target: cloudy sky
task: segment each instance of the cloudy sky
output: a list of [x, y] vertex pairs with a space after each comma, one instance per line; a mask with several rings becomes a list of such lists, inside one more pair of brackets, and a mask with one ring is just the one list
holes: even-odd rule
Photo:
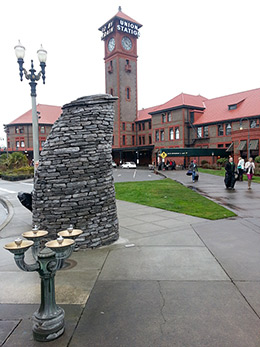
[[260, 5], [259, 0], [160, 0], [143, 1], [139, 0], [101, 0], [97, 1], [77, 0], [0, 0], [0, 41], [1, 45], [0, 64], [1, 73], [0, 77], [1, 99], [0, 137], [4, 136], [3, 125], [10, 122], [31, 108], [30, 88], [27, 79], [20, 83], [18, 66], [14, 50], [19, 38], [26, 49], [24, 68], [30, 69], [30, 60], [34, 59], [35, 67], [39, 72], [39, 65], [36, 53], [41, 43], [48, 53], [46, 72], [46, 85], [39, 81], [37, 88], [37, 103], [61, 106], [79, 97], [105, 92], [104, 53], [104, 45], [98, 28], [117, 13], [119, 4], [123, 12], [143, 25], [140, 31], [141, 35], [138, 41], [138, 75], [139, 109], [162, 104], [182, 92], [212, 98], [260, 87], [260, 68], [259, 19]]

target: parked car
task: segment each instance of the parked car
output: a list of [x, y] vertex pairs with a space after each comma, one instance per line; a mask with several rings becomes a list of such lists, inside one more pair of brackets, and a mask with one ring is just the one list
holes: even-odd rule
[[130, 169], [131, 168], [136, 169], [136, 164], [133, 162], [125, 162], [127, 163], [123, 163], [121, 166], [121, 168], [126, 168]]
[[112, 167], [115, 168], [117, 167], [117, 165], [113, 160], [112, 162]]

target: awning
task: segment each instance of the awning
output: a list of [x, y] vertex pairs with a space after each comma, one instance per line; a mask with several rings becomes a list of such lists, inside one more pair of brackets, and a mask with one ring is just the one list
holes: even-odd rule
[[234, 145], [233, 141], [226, 150], [226, 152], [229, 152], [233, 150]]
[[259, 141], [258, 139], [255, 140], [251, 140], [250, 143], [250, 148], [249, 146], [250, 150], [258, 150], [259, 146], [258, 147]]
[[247, 141], [240, 141], [239, 145], [237, 149], [240, 151], [246, 150], [247, 146]]

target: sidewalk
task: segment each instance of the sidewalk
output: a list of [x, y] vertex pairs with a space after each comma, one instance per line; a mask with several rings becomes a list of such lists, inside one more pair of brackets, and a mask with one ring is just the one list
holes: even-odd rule
[[[207, 220], [122, 201], [117, 201], [120, 230], [120, 239], [115, 244], [95, 250], [81, 251], [73, 254], [66, 269], [58, 272], [56, 276], [56, 300], [65, 310], [66, 330], [63, 336], [47, 345], [52, 346], [136, 347], [181, 346], [185, 347], [218, 346], [246, 347], [260, 346], [260, 225], [257, 211], [260, 196], [259, 191], [260, 186], [253, 185], [253, 191], [247, 192], [245, 182], [237, 183], [235, 192], [224, 191], [223, 178], [200, 174], [200, 180], [194, 186], [221, 203], [229, 205], [239, 216], [228, 220], [212, 221]], [[1, 231], [0, 264], [1, 277], [0, 292], [0, 339], [4, 346], [39, 346], [43, 344], [32, 340], [31, 314], [39, 307], [40, 297], [40, 285], [38, 274], [22, 272], [15, 266], [12, 255], [1, 247], [26, 230], [31, 223], [31, 214], [13, 198], [12, 202], [14, 214], [8, 225]], [[178, 172], [166, 172], [167, 176], [191, 186], [190, 178], [186, 176], [184, 171]]]

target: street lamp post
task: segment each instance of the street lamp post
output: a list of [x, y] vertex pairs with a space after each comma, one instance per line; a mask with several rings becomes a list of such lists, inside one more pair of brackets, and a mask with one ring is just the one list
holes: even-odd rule
[[43, 49], [42, 44], [40, 49], [37, 51], [38, 57], [40, 64], [41, 70], [37, 75], [33, 64], [33, 60], [31, 60], [31, 68], [28, 73], [25, 68], [23, 68], [25, 49], [21, 44], [19, 39], [18, 44], [14, 47], [16, 56], [18, 60], [17, 61], [19, 65], [20, 76], [20, 80], [23, 81], [23, 73], [25, 78], [30, 81], [29, 84], [31, 88], [32, 108], [32, 119], [33, 141], [33, 152], [34, 166], [36, 170], [39, 160], [39, 139], [38, 118], [36, 106], [36, 88], [37, 82], [42, 76], [43, 84], [45, 84], [45, 71], [47, 56], [47, 51]]
[[247, 153], [248, 156], [247, 161], [250, 157], [250, 122], [249, 118], [245, 117], [244, 117], [240, 119], [240, 130], [244, 130], [243, 129], [242, 121], [244, 120], [248, 120], [248, 138]]

